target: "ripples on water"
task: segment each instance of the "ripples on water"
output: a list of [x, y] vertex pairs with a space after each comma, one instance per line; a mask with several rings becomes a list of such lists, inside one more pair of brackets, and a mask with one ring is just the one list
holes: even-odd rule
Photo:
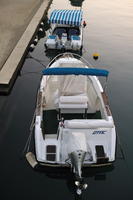
[[[120, 199], [133, 199], [132, 185], [133, 175], [132, 146], [133, 140], [132, 121], [133, 105], [132, 107], [133, 97], [133, 55], [133, 0], [114, 0], [110, 1], [106, 0], [83, 0], [83, 6], [84, 18], [87, 22], [87, 26], [84, 31], [84, 42], [83, 55], [86, 59], [90, 59], [94, 65], [109, 69], [110, 73], [110, 76], [108, 84], [108, 92], [112, 110], [117, 130], [122, 142], [126, 158], [126, 161], [117, 159], [114, 166], [115, 168], [106, 173], [102, 173], [100, 179], [93, 175], [97, 172], [94, 172], [87, 175], [88, 188], [84, 195], [83, 199], [91, 199], [95, 200], [100, 199], [104, 200], [105, 199], [111, 200]], [[63, 177], [60, 177], [60, 174], [42, 173], [34, 172], [29, 166], [25, 160], [20, 160], [20, 155], [29, 132], [29, 128], [35, 106], [35, 101], [36, 93], [41, 75], [35, 74], [27, 74], [19, 76], [10, 95], [6, 97], [1, 96], [0, 101], [0, 124], [1, 128], [0, 135], [0, 153], [1, 163], [0, 167], [1, 189], [0, 196], [2, 200], [6, 200], [10, 198], [21, 199], [74, 199], [73, 191], [71, 185], [72, 184], [70, 174], [66, 177], [65, 173], [62, 173]], [[22, 70], [22, 74], [27, 71], [39, 71], [43, 68], [38, 63], [27, 58]], [[44, 40], [42, 38], [32, 55], [45, 60], [45, 64], [49, 63], [49, 58], [45, 56], [43, 45]], [[64, 8], [71, 9], [71, 1], [67, 0], [54, 0], [51, 6], [50, 11], [56, 8], [60, 9]], [[101, 55], [98, 61], [93, 61], [92, 56], [93, 52], [97, 52]], [[74, 7], [73, 8], [78, 9], [78, 7]]]

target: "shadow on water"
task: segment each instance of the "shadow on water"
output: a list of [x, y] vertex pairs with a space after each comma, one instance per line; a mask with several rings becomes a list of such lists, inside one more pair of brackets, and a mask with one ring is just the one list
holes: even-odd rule
[[48, 20], [48, 16], [45, 16], [45, 17], [43, 20], [45, 32], [46, 31], [50, 29], [50, 25]]
[[[65, 180], [67, 187], [69, 191], [72, 195], [74, 200], [81, 200], [86, 199], [86, 194], [85, 190], [82, 194], [83, 195], [77, 195], [76, 192], [75, 179], [73, 174], [71, 170], [71, 168], [60, 168], [46, 167], [38, 166], [35, 170], [36, 172], [45, 174], [48, 178], [50, 178], [58, 180]], [[94, 178], [96, 182], [97, 181], [101, 181], [99, 180], [105, 181], [106, 179], [106, 173], [112, 172], [113, 171], [115, 167], [112, 165], [110, 165], [110, 166], [94, 168], [85, 168], [82, 170], [82, 174], [84, 178], [84, 182], [86, 182], [89, 186], [89, 178]]]
[[[57, 55], [64, 53], [68, 53], [66, 52], [70, 53], [74, 53], [80, 56], [82, 56], [82, 50], [80, 51], [74, 51], [70, 50], [72, 51], [62, 50], [51, 50], [53, 51], [49, 50], [45, 50], [45, 56], [46, 56], [51, 60], [49, 61], [53, 60]], [[77, 56], [77, 58], [78, 58], [78, 57]]]

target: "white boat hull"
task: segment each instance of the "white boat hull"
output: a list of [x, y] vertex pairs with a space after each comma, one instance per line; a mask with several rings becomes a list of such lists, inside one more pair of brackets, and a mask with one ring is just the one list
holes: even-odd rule
[[[87, 96], [83, 95], [73, 96], [59, 96], [57, 82], [57, 77], [53, 79], [50, 85], [48, 87], [47, 85], [50, 80], [50, 76], [43, 76], [38, 94], [37, 110], [35, 124], [35, 153], [37, 162], [44, 166], [63, 167], [70, 167], [71, 162], [70, 157], [70, 153], [76, 151], [81, 150], [86, 152], [85, 158], [82, 165], [84, 167], [89, 167], [110, 165], [111, 163], [115, 161], [116, 139], [116, 134], [115, 127], [112, 116], [110, 111], [109, 106], [105, 98], [105, 94], [99, 81], [96, 77], [89, 77], [86, 79], [80, 79], [80, 83], [78, 86], [78, 91], [82, 89], [83, 93], [86, 89], [84, 82], [85, 80], [89, 85], [89, 92]], [[79, 65], [83, 67], [83, 63], [80, 61], [65, 54], [62, 58], [56, 60], [50, 67], [54, 68], [63, 64], [63, 66], [72, 66]], [[77, 118], [67, 119], [69, 116], [73, 116], [73, 112]], [[77, 90], [70, 86], [72, 92], [74, 93]], [[62, 78], [60, 84], [63, 87], [64, 78]], [[70, 80], [66, 78], [65, 82], [70, 84]], [[90, 93], [92, 96], [88, 97]], [[73, 87], [75, 83], [73, 81]], [[87, 86], [87, 90], [88, 92], [88, 84]], [[63, 121], [61, 117], [64, 117]], [[77, 76], [78, 81], [79, 76]], [[65, 91], [70, 92], [65, 89]]]

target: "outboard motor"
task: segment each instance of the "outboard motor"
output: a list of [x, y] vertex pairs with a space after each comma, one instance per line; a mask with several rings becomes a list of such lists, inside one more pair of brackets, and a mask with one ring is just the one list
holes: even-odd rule
[[86, 141], [84, 133], [76, 132], [72, 132], [71, 135], [69, 142], [69, 156], [71, 163], [71, 167], [72, 167], [75, 178], [75, 181], [76, 191], [78, 195], [81, 195], [83, 190], [87, 188], [87, 184], [84, 184], [82, 176], [82, 168], [84, 160], [86, 155], [87, 149]]
[[86, 152], [81, 150], [78, 150], [73, 152], [70, 154], [71, 164], [72, 162], [73, 171], [75, 175], [76, 179], [80, 181], [82, 178], [82, 170], [81, 172], [83, 162], [85, 157]]
[[79, 150], [72, 152], [69, 156], [71, 161], [72, 169], [73, 167], [73, 172], [75, 176], [75, 186], [77, 187], [76, 189], [76, 193], [79, 195], [81, 195], [83, 190], [85, 190], [86, 189], [88, 185], [84, 183], [82, 176], [82, 165], [84, 161], [86, 153], [87, 152], [80, 150]]

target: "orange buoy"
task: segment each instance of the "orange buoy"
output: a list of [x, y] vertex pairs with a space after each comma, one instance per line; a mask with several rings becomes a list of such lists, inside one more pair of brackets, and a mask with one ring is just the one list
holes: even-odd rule
[[96, 60], [98, 59], [100, 55], [98, 53], [94, 53], [93, 55], [93, 59]]

